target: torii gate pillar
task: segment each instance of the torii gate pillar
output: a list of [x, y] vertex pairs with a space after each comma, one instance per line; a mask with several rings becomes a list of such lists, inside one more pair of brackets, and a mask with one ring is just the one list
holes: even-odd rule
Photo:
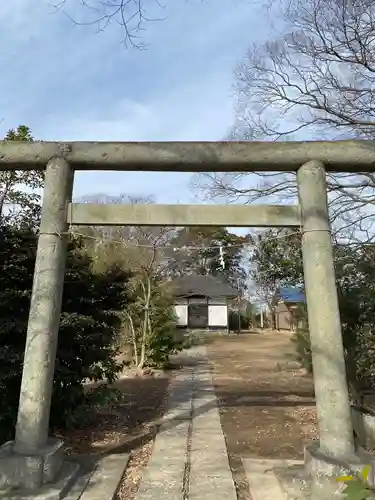
[[319, 442], [306, 447], [305, 454], [305, 465], [311, 480], [312, 500], [329, 500], [340, 495], [343, 483], [337, 482], [337, 477], [347, 475], [352, 471], [358, 470], [367, 463], [368, 457], [359, 454], [355, 449], [347, 380], [337, 291], [334, 266], [330, 226], [329, 222], [325, 167], [320, 161], [310, 161], [298, 169], [297, 177], [302, 215], [302, 245], [304, 276], [312, 357], [319, 437]]

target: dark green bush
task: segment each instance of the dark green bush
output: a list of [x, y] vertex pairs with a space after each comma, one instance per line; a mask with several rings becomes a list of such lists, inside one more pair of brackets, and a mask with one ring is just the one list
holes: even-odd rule
[[184, 342], [177, 339], [176, 334], [176, 321], [173, 309], [169, 307], [158, 312], [154, 317], [153, 334], [148, 345], [147, 356], [148, 364], [159, 367], [168, 367], [170, 356], [180, 351], [184, 348]]
[[28, 318], [34, 265], [35, 248], [36, 242], [35, 237], [32, 232], [19, 233], [0, 226], [0, 398], [1, 402], [0, 413], [0, 443], [12, 436], [18, 405], [25, 340], [26, 328]]
[[348, 249], [341, 257], [338, 270], [339, 296], [344, 347], [346, 354], [347, 371], [352, 392], [362, 387], [375, 387], [375, 277], [375, 245], [364, 245], [354, 249]]
[[309, 334], [309, 330], [304, 328], [297, 328], [297, 329], [292, 338], [296, 345], [297, 359], [306, 370], [310, 373], [312, 373], [312, 362], [310, 342]]
[[168, 367], [170, 356], [182, 350], [183, 348], [183, 340], [179, 340], [176, 333], [177, 323], [177, 319], [173, 308], [174, 300], [172, 293], [164, 283], [158, 283], [156, 279], [153, 287], [154, 291], [151, 302], [151, 309], [150, 318], [152, 334], [149, 340], [147, 348], [147, 364], [152, 366], [161, 367]]
[[[361, 387], [375, 388], [375, 255], [375, 245], [365, 245], [359, 248], [339, 247], [335, 249], [335, 260], [343, 340], [349, 386], [353, 397]], [[311, 354], [307, 320], [298, 329], [294, 337], [299, 359], [307, 369], [311, 369]], [[301, 310], [302, 317], [307, 318], [307, 314]]]
[[245, 314], [240, 312], [240, 313], [234, 310], [230, 310], [228, 316], [228, 326], [230, 331], [233, 331], [246, 330], [249, 328], [249, 324], [250, 322], [248, 316]]
[[297, 355], [297, 359], [306, 370], [310, 373], [312, 373], [312, 361], [310, 341], [309, 331], [308, 327], [307, 310], [305, 304], [299, 304], [295, 312], [295, 318], [296, 330], [291, 340], [295, 343]]
[[[113, 269], [102, 275], [95, 275], [91, 269], [91, 261], [83, 252], [79, 241], [71, 241], [69, 245], [63, 297], [62, 311], [56, 360], [50, 423], [51, 427], [65, 427], [83, 420], [83, 411], [87, 406], [89, 396], [85, 396], [83, 386], [84, 379], [99, 380], [106, 378], [111, 382], [122, 367], [116, 361], [115, 339], [121, 325], [119, 314], [127, 303], [126, 284], [129, 278], [129, 274], [117, 269]], [[0, 442], [12, 438], [17, 411], [30, 300], [36, 247], [36, 238], [31, 230], [20, 231], [3, 225], [0, 229], [0, 398], [1, 402], [0, 415]]]
[[[169, 356], [183, 349], [183, 337], [179, 336], [177, 330], [177, 319], [173, 308], [174, 300], [173, 294], [167, 282], [161, 278], [154, 275], [143, 276], [139, 275], [134, 278], [132, 288], [132, 304], [124, 316], [124, 322], [125, 326], [121, 340], [122, 350], [128, 348], [132, 354], [132, 362], [137, 365], [138, 369], [142, 369], [148, 366], [161, 368], [169, 366]], [[148, 309], [148, 321], [145, 314]], [[135, 345], [137, 350], [135, 353]]]

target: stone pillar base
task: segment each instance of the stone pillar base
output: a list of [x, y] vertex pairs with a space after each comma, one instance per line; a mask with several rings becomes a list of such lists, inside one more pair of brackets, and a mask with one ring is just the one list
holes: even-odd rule
[[10, 441], [4, 444], [0, 448], [0, 488], [11, 488], [35, 490], [46, 484], [54, 482], [58, 477], [61, 470], [64, 458], [63, 446], [63, 442], [57, 439], [50, 438], [44, 448], [37, 453], [28, 455], [17, 453], [14, 449], [14, 442]]
[[374, 472], [375, 458], [362, 449], [358, 449], [355, 455], [338, 459], [328, 456], [319, 449], [319, 442], [315, 442], [305, 447], [305, 468], [310, 480], [311, 488], [311, 500], [323, 500], [342, 499], [347, 497], [342, 494], [345, 487], [345, 482], [339, 481], [337, 479], [344, 476], [354, 476], [362, 471], [366, 465], [372, 467], [367, 478], [367, 484], [373, 487], [375, 483], [374, 478]]
[[369, 449], [373, 448], [375, 444], [375, 415], [372, 413], [363, 409], [359, 406], [353, 405], [351, 407], [352, 422], [353, 428], [356, 433], [358, 442], [360, 446]]

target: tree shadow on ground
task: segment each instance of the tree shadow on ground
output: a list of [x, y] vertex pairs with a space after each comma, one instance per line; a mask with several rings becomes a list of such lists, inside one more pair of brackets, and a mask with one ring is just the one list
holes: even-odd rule
[[153, 424], [163, 411], [163, 405], [167, 394], [169, 382], [168, 373], [164, 376], [155, 378], [151, 377], [130, 377], [118, 379], [111, 387], [121, 391], [121, 401], [116, 404], [101, 407], [96, 411], [94, 421], [71, 430], [65, 430], [56, 434], [65, 441], [65, 450], [68, 455], [96, 454], [105, 452], [120, 442], [133, 443], [125, 447], [124, 452], [128, 452], [132, 449], [153, 438], [156, 431]]
[[[286, 408], [311, 407], [315, 406], [313, 390], [289, 391], [283, 390], [251, 391], [239, 385], [237, 387], [232, 385], [230, 390], [222, 392], [219, 388], [215, 388], [215, 398], [206, 403], [196, 403], [192, 409], [178, 411], [174, 418], [169, 420], [164, 420], [161, 415], [157, 416], [152, 412], [151, 407], [149, 412], [142, 415], [143, 422], [148, 424], [148, 428], [152, 427], [154, 436], [158, 431], [162, 432], [175, 427], [183, 420], [188, 420], [195, 416], [203, 415], [214, 408], [221, 410], [231, 409], [258, 408], [282, 410]], [[150, 434], [143, 428], [137, 432], [129, 433], [126, 439], [111, 449], [110, 453], [120, 453], [129, 452], [133, 449], [139, 447], [150, 439]], [[185, 387], [189, 382], [175, 380], [173, 384], [173, 392], [180, 395], [176, 400], [176, 407], [172, 405], [169, 409], [172, 413], [176, 409], [188, 403], [190, 399], [189, 392]], [[211, 382], [196, 382], [194, 392], [204, 396], [205, 392], [210, 393]], [[187, 357], [178, 365], [187, 368], [196, 367], [199, 362], [192, 357]], [[137, 429], [136, 424], [132, 429]]]

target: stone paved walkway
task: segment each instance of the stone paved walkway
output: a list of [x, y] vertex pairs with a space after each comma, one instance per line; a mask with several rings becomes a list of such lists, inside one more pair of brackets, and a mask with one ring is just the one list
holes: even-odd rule
[[236, 500], [236, 493], [229, 465], [225, 441], [221, 427], [218, 407], [212, 381], [212, 375], [205, 346], [197, 346], [184, 353], [181, 357], [182, 369], [177, 376], [169, 394], [168, 408], [154, 443], [153, 451], [135, 500], [218, 500], [216, 499]]

